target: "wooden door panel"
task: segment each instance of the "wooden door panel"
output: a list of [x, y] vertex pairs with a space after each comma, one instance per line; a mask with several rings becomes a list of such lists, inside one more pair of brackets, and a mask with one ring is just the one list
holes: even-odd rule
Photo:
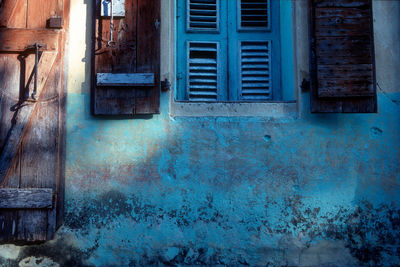
[[[62, 139], [64, 127], [63, 86], [63, 56], [66, 28], [59, 30], [45, 29], [49, 18], [66, 16], [67, 12], [63, 14], [64, 3], [69, 8], [69, 0], [0, 0], [0, 7], [8, 6], [14, 10], [0, 11], [0, 21], [5, 21], [3, 16], [10, 16], [8, 24], [0, 28], [0, 180], [0, 194], [4, 198], [0, 203], [0, 242], [24, 242], [43, 241], [51, 239], [62, 220], [62, 207], [58, 204], [63, 202], [63, 191], [61, 187], [63, 183], [63, 175], [60, 169], [62, 157]], [[34, 43], [45, 44], [40, 50], [40, 57], [38, 67], [38, 83], [36, 100], [30, 97], [34, 89], [34, 69], [35, 59], [33, 47]], [[29, 195], [24, 195], [28, 188], [34, 193], [43, 191], [52, 192], [51, 196], [47, 195], [47, 204], [50, 200], [51, 205], [41, 206], [34, 202], [41, 200], [39, 198], [28, 201]], [[28, 206], [10, 207], [4, 197], [26, 199]]]
[[[100, 16], [100, 4], [95, 5], [94, 27], [93, 68], [92, 76], [93, 98], [93, 113], [96, 115], [124, 115], [128, 116], [159, 113], [160, 93], [160, 0], [125, 0], [125, 17], [113, 17], [113, 36], [114, 46], [109, 46], [108, 42], [110, 39], [110, 17]], [[147, 74], [151, 73], [154, 77], [154, 84], [150, 85], [139, 84], [137, 79], [130, 79], [125, 86], [117, 86], [111, 82], [107, 84], [97, 83], [97, 73], [107, 73], [111, 77], [115, 74], [119, 74], [123, 73], [128, 74]], [[126, 77], [137, 77], [141, 76], [127, 75]]]
[[17, 28], [25, 28], [26, 26], [27, 3], [27, 0], [2, 0], [4, 1], [4, 5], [0, 8], [0, 27]]
[[[21, 142], [22, 138], [26, 131], [31, 117], [34, 112], [38, 102], [30, 102], [26, 101], [21, 103], [21, 99], [10, 108], [15, 107], [15, 113], [13, 116], [13, 122], [7, 134], [7, 138], [4, 143], [0, 157], [0, 183], [2, 183], [6, 178], [7, 173], [13, 159]], [[44, 87], [53, 65], [57, 52], [43, 52], [38, 65], [39, 70], [38, 72], [39, 80], [38, 78], [37, 97], [40, 99], [42, 89]], [[29, 93], [33, 92], [33, 81], [31, 80], [27, 89]]]
[[0, 100], [0, 147], [3, 146], [9, 130], [12, 124], [12, 120], [14, 113], [10, 108], [19, 101], [20, 83], [20, 62], [17, 54], [5, 54], [0, 56], [0, 80], [2, 81], [1, 85]]
[[36, 0], [33, 2], [28, 0], [27, 19], [27, 28], [33, 29], [34, 28], [46, 28], [47, 20], [52, 17], [63, 17], [63, 0]]
[[[15, 235], [17, 231], [18, 217], [18, 210], [14, 209], [0, 210], [0, 243], [7, 242], [15, 239]], [[15, 157], [12, 165], [8, 174], [8, 178], [4, 183], [0, 185], [0, 188], [19, 188], [20, 182], [20, 148]]]
[[13, 16], [14, 13], [18, 5], [19, 0], [4, 0], [0, 2], [0, 26], [4, 27], [8, 27], [8, 23]]

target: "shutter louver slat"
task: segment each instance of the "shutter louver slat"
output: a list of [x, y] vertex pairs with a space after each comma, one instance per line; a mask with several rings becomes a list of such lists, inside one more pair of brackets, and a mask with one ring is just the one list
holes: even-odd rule
[[258, 29], [268, 29], [270, 25], [269, 24], [269, 17], [270, 19], [269, 10], [269, 0], [241, 0], [240, 5], [240, 27], [243, 29], [253, 28]]
[[218, 0], [188, 0], [188, 13], [187, 17], [188, 23], [188, 31], [218, 31], [218, 26], [219, 22], [218, 15]]
[[241, 99], [246, 100], [268, 100], [272, 99], [271, 88], [270, 57], [270, 42], [266, 41], [260, 42], [241, 42]]
[[189, 100], [196, 101], [217, 101], [218, 70], [218, 43], [211, 43], [189, 42], [188, 80]]

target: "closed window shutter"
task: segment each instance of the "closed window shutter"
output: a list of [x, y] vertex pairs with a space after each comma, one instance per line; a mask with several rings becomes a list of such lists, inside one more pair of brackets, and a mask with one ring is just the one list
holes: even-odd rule
[[189, 100], [200, 101], [216, 101], [218, 96], [217, 92], [219, 76], [218, 65], [219, 43], [203, 42], [188, 42], [188, 48], [189, 53], [188, 68], [187, 72], [188, 74], [188, 90]]
[[110, 37], [110, 17], [100, 12], [100, 2], [96, 5], [95, 27], [95, 39], [93, 52], [94, 62], [94, 70], [92, 74], [93, 110], [94, 115], [124, 115], [129, 116], [145, 114], [159, 114], [160, 100], [160, 0], [125, 0], [125, 12], [123, 16], [114, 16], [113, 40], [115, 44], [111, 46], [106, 44]]
[[226, 0], [179, 0], [177, 3], [178, 17], [177, 34], [178, 38], [177, 43], [177, 79], [179, 91], [177, 96], [178, 100], [184, 100], [202, 102], [213, 102], [226, 100], [224, 88], [227, 76], [225, 52], [227, 48], [227, 44], [226, 27], [224, 27], [221, 19], [226, 12]]
[[280, 100], [280, 25], [279, 0], [177, 0], [177, 100], [216, 102], [214, 101], [259, 101]]
[[376, 96], [372, 16], [372, 0], [357, 0], [353, 1], [343, 0], [327, 1], [311, 0], [311, 112], [374, 113], [377, 109]]
[[[236, 98], [241, 101], [259, 101], [280, 100], [280, 56], [279, 11], [279, 1], [271, 0], [240, 0], [237, 2], [238, 16], [237, 21], [238, 24], [234, 34], [239, 41], [237, 45], [238, 49], [238, 60], [231, 61], [230, 65], [230, 69], [235, 69], [234, 65], [238, 64], [237, 68], [239, 75], [236, 76], [238, 80], [238, 92]], [[235, 40], [232, 40], [230, 46], [235, 47]], [[231, 82], [231, 88], [236, 86]], [[271, 15], [271, 10], [275, 11]]]

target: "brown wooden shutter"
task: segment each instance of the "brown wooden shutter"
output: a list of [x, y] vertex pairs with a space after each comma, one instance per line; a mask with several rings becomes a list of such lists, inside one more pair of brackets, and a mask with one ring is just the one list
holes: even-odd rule
[[372, 0], [310, 0], [311, 25], [310, 29], [311, 47], [311, 112], [373, 113], [377, 111], [376, 87], [374, 53], [372, 6]]
[[[63, 84], [64, 44], [66, 28], [54, 30], [50, 28], [54, 19], [63, 22], [62, 18], [68, 18], [69, 0], [2, 0], [0, 4], [0, 243], [17, 242], [32, 242], [50, 240], [63, 221], [63, 159], [65, 96]], [[36, 44], [38, 44], [38, 53], [36, 98], [32, 97], [34, 90], [35, 64]], [[62, 23], [58, 23], [57, 28], [63, 27]]]
[[[95, 21], [93, 57], [94, 61], [92, 77], [93, 111], [94, 115], [123, 115], [152, 114], [159, 113], [160, 97], [160, 0], [126, 0], [117, 2], [125, 3], [125, 14], [121, 15], [115, 14], [113, 21], [113, 39], [116, 45], [110, 46], [106, 43], [110, 40], [110, 12], [105, 14], [100, 4], [101, 1], [97, 1]], [[120, 7], [114, 7], [114, 10], [118, 11]]]

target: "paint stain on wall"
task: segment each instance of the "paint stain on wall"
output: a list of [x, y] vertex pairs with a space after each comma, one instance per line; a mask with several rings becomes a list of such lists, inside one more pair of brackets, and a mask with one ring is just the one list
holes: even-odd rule
[[381, 137], [383, 133], [383, 130], [375, 126], [373, 127], [371, 127], [370, 130], [370, 137], [371, 139], [375, 139]]
[[263, 138], [266, 143], [269, 143], [270, 142], [272, 137], [269, 135], [264, 135], [264, 137]]

